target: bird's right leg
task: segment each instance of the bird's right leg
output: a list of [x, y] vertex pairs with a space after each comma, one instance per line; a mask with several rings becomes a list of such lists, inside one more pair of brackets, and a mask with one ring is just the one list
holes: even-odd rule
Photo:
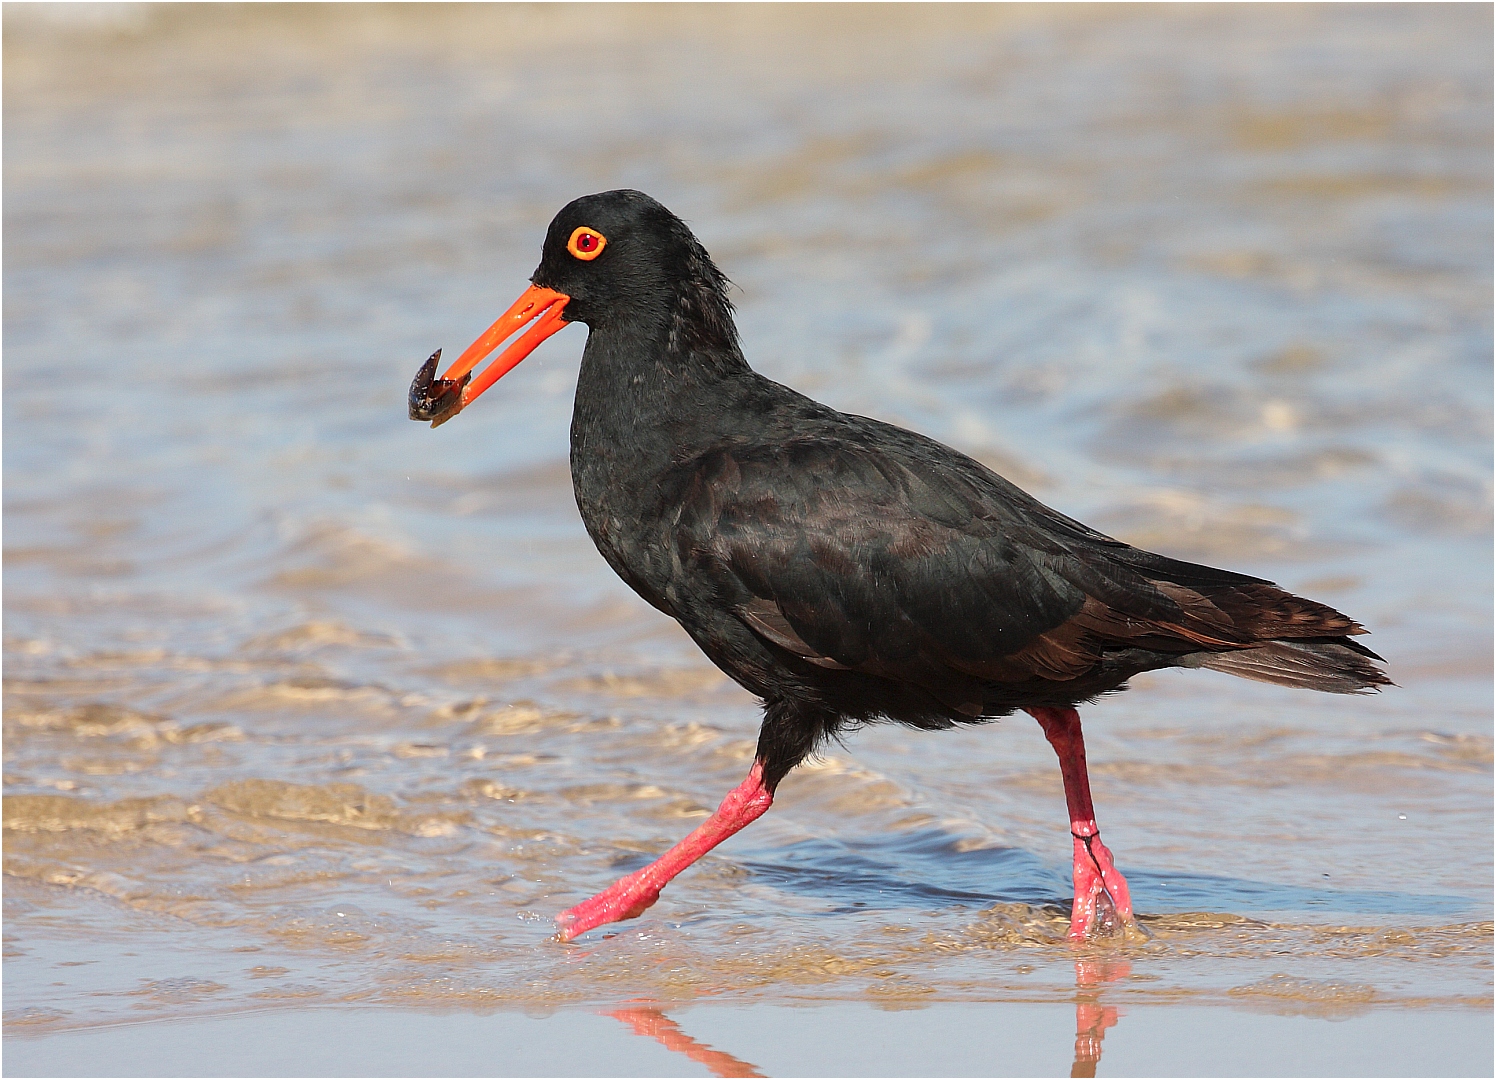
[[668, 882], [712, 849], [763, 815], [773, 803], [775, 790], [784, 776], [813, 750], [824, 729], [825, 718], [806, 713], [779, 700], [767, 702], [755, 760], [747, 778], [725, 797], [718, 809], [702, 824], [653, 863], [623, 878], [600, 893], [557, 916], [560, 940], [569, 941], [597, 926], [636, 917], [653, 905]]
[[1059, 758], [1074, 842], [1074, 897], [1069, 938], [1074, 941], [1085, 941], [1120, 927], [1125, 931], [1136, 926], [1127, 883], [1115, 866], [1111, 853], [1100, 840], [1091, 799], [1080, 718], [1075, 708], [1035, 707], [1026, 710], [1038, 721]]
[[658, 859], [642, 869], [621, 879], [605, 890], [556, 917], [560, 940], [568, 941], [600, 925], [636, 917], [653, 905], [668, 882], [716, 846], [761, 816], [773, 803], [773, 790], [764, 783], [764, 765], [757, 759], [745, 781], [728, 794], [716, 811], [702, 824]]

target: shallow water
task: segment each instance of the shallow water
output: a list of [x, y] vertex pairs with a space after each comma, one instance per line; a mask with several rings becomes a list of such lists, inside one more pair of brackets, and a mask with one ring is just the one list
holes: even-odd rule
[[[1422, 1009], [1474, 1017], [1491, 1006], [1491, 11], [1479, 6], [1155, 9], [123, 8], [68, 13], [10, 6], [5, 11], [5, 1019], [7, 1036], [306, 1004], [457, 1008], [859, 1002], [897, 1011], [976, 1001], [1076, 1005], [1076, 1028], [1118, 1042], [1130, 1009], [1204, 1007], [1332, 1019]], [[549, 919], [686, 833], [748, 768], [757, 727], [756, 704], [611, 575], [580, 528], [564, 457], [582, 328], [557, 335], [457, 422], [433, 431], [404, 419], [407, 381], [432, 348], [464, 346], [524, 288], [550, 215], [573, 196], [618, 185], [644, 188], [688, 219], [734, 282], [746, 354], [759, 369], [840, 407], [911, 425], [981, 458], [1059, 509], [1135, 543], [1268, 577], [1363, 620], [1400, 687], [1370, 698], [1303, 694], [1202, 672], [1153, 674], [1085, 713], [1098, 813], [1153, 939], [1074, 952], [1062, 943], [1069, 851], [1058, 768], [1027, 718], [941, 736], [871, 728], [786, 779], [773, 812], [674, 883], [645, 918], [559, 946]]]

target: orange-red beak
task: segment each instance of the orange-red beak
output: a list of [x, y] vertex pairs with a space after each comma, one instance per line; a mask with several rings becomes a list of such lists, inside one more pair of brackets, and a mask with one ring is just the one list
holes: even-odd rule
[[[467, 349], [439, 380], [433, 380], [440, 349], [419, 372], [410, 392], [410, 414], [413, 419], [430, 419], [434, 428], [454, 416], [524, 359], [542, 342], [567, 324], [560, 316], [570, 298], [565, 294], [533, 284], [498, 320]], [[473, 368], [518, 330], [532, 322], [531, 326], [476, 377], [468, 376]]]

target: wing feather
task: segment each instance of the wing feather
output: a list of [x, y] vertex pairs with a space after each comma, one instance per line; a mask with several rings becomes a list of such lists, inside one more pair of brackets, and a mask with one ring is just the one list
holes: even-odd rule
[[723, 445], [679, 467], [689, 474], [675, 534], [681, 552], [750, 630], [771, 644], [822, 668], [852, 670], [929, 686], [964, 712], [980, 708], [966, 687], [974, 679], [989, 683], [1066, 682], [1095, 671], [1111, 650], [1151, 650], [1166, 657], [1201, 651], [1236, 651], [1275, 636], [1313, 638], [1363, 632], [1337, 611], [1290, 595], [1262, 580], [1143, 553], [1057, 513], [971, 459], [914, 434], [878, 424], [877, 438], [797, 436], [784, 442]]

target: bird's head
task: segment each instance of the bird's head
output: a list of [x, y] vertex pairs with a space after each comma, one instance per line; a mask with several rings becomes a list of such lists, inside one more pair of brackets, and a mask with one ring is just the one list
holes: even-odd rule
[[[616, 190], [582, 197], [566, 205], [551, 222], [531, 285], [505, 313], [461, 355], [441, 379], [434, 379], [437, 354], [424, 366], [410, 389], [411, 419], [444, 423], [520, 362], [543, 341], [570, 322], [583, 322], [593, 330], [618, 329], [658, 338], [662, 348], [686, 352], [718, 349], [738, 356], [731, 304], [726, 295], [727, 281], [685, 223], [648, 195], [632, 190]], [[527, 325], [527, 329], [476, 378], [469, 373], [500, 345]]]

